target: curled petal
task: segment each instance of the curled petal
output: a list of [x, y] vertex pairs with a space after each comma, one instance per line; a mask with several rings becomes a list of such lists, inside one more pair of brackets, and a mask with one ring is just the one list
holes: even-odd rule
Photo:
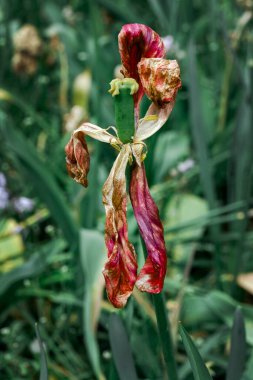
[[174, 105], [174, 101], [170, 101], [172, 102], [167, 103], [164, 108], [159, 107], [159, 106], [154, 103], [151, 104], [144, 118], [139, 120], [139, 121], [135, 135], [134, 140], [135, 142], [142, 141], [148, 138], [158, 131], [166, 122], [168, 119], [173, 109]]
[[141, 81], [142, 85], [147, 96], [156, 104], [161, 107], [163, 107], [168, 103], [175, 100], [178, 89], [181, 87], [180, 70], [179, 66], [176, 60], [169, 60], [158, 58], [150, 58], [148, 59], [144, 58], [139, 62], [138, 67], [138, 71]]
[[87, 122], [83, 124], [80, 127], [74, 131], [73, 136], [80, 133], [87, 135], [99, 141], [111, 144], [117, 144], [118, 142], [117, 138], [109, 133], [107, 130], [93, 124]]
[[65, 148], [66, 158], [66, 167], [69, 175], [76, 181], [86, 187], [88, 186], [87, 175], [89, 171], [90, 163], [90, 159], [87, 145], [83, 134], [79, 132], [72, 136]]
[[130, 196], [134, 212], [139, 228], [142, 237], [145, 243], [148, 254], [146, 261], [137, 278], [136, 286], [142, 291], [145, 291], [151, 293], [159, 293], [162, 289], [166, 272], [167, 262], [166, 250], [163, 232], [163, 227], [159, 217], [158, 209], [150, 194], [147, 182], [144, 164], [140, 165], [136, 164], [131, 174], [130, 191]]
[[144, 93], [139, 76], [137, 65], [140, 61], [143, 58], [160, 57], [164, 57], [165, 53], [165, 49], [162, 40], [158, 34], [146, 25], [140, 24], [127, 24], [122, 27], [121, 31], [118, 36], [119, 46], [119, 50], [123, 67], [124, 77], [129, 77], [135, 79], [138, 83], [140, 87], [137, 93], [134, 98], [136, 106], [137, 106]]
[[87, 145], [85, 139], [85, 135], [89, 136], [100, 141], [108, 143], [117, 145], [119, 143], [117, 138], [112, 135], [105, 130], [97, 126], [90, 123], [85, 123], [78, 128], [78, 129], [74, 131], [69, 142], [68, 143], [65, 148], [66, 158], [66, 164], [67, 170], [70, 176], [79, 183], [86, 187], [88, 186], [87, 176], [89, 171], [90, 163], [90, 159]]
[[137, 267], [135, 251], [133, 246], [128, 240], [128, 233], [126, 215], [127, 196], [126, 191], [126, 183], [125, 172], [127, 164], [131, 151], [129, 144], [123, 146], [113, 166], [109, 176], [104, 185], [103, 190], [103, 201], [106, 211], [105, 238], [108, 254], [108, 260], [104, 267], [103, 274], [105, 279], [107, 292], [109, 300], [115, 307], [120, 308], [126, 304], [128, 298], [131, 294], [136, 281], [137, 273]]

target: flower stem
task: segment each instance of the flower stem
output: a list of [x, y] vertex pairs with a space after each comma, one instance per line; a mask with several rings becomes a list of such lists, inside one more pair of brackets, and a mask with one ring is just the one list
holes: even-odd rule
[[[174, 350], [172, 337], [170, 323], [168, 313], [166, 309], [163, 293], [158, 294], [153, 294], [152, 299], [155, 310], [156, 316], [159, 335], [163, 352], [163, 354], [166, 370], [169, 380], [178, 380], [176, 360], [175, 359], [175, 354]], [[143, 252], [145, 257], [147, 257], [147, 253], [146, 249], [145, 244], [142, 238], [141, 239], [142, 246]]]

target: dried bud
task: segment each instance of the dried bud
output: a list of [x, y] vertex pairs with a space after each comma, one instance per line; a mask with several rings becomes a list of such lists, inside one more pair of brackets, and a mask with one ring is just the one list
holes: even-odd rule
[[25, 52], [30, 55], [35, 57], [36, 56], [40, 55], [41, 50], [42, 46], [42, 42], [41, 38], [40, 38], [36, 28], [32, 25], [25, 25], [16, 32], [13, 38], [14, 47], [17, 53], [18, 52]]
[[87, 145], [83, 133], [76, 133], [74, 137], [73, 135], [65, 148], [66, 158], [66, 165], [68, 173], [74, 180], [86, 187], [88, 186], [87, 175], [89, 171], [90, 163], [90, 159]]
[[165, 106], [167, 102], [168, 103], [174, 101], [178, 90], [181, 87], [180, 70], [179, 66], [176, 60], [168, 60], [157, 58], [151, 58], [147, 59], [142, 59], [138, 65], [138, 70], [142, 85], [146, 94], [153, 102], [161, 107]]

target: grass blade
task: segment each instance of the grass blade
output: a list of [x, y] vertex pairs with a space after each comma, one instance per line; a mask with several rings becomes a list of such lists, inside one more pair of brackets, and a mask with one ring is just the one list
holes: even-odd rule
[[36, 333], [38, 341], [39, 341], [40, 353], [40, 363], [41, 367], [40, 372], [40, 376], [39, 380], [48, 380], [48, 372], [46, 354], [43, 345], [43, 343], [40, 334], [38, 325], [36, 322], [35, 327]]
[[83, 314], [83, 328], [85, 344], [94, 372], [99, 380], [103, 380], [104, 378], [101, 370], [98, 345], [97, 344], [95, 333], [97, 322], [99, 316], [103, 290], [104, 282], [102, 274], [102, 270], [106, 256], [105, 244], [103, 235], [97, 231], [86, 229], [82, 229], [80, 232], [80, 238], [81, 260], [85, 281], [84, 303]]
[[120, 317], [116, 313], [112, 313], [109, 318], [109, 338], [112, 351], [113, 357], [118, 373], [120, 380], [136, 380], [138, 379], [130, 346], [128, 338], [125, 327]]
[[207, 368], [196, 347], [192, 340], [182, 325], [180, 324], [179, 328], [179, 332], [181, 336], [188, 357], [190, 362], [191, 366], [193, 372], [194, 380], [212, 380], [212, 379]]
[[229, 359], [228, 368], [226, 376], [226, 380], [236, 380], [240, 379], [244, 370], [246, 362], [246, 345], [245, 328], [244, 319], [242, 314], [239, 308], [238, 308], [235, 313], [233, 326], [231, 340], [231, 349]]

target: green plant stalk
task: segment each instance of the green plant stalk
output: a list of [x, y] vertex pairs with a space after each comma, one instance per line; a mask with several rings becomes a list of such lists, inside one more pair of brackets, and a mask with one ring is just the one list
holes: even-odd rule
[[134, 135], [135, 128], [134, 119], [135, 121], [134, 114], [134, 103], [133, 96], [130, 95], [130, 87], [127, 85], [125, 85], [120, 88], [120, 93], [114, 97], [115, 111], [115, 116], [116, 126], [119, 138], [124, 144], [131, 142]]
[[[168, 315], [162, 293], [158, 294], [152, 296], [153, 302], [155, 310], [159, 334], [163, 353], [166, 370], [169, 380], [178, 380], [176, 364], [171, 331]], [[130, 94], [130, 91], [124, 88], [119, 88], [119, 94], [115, 96], [116, 102], [115, 100], [116, 121], [117, 131], [120, 138], [124, 138], [124, 142], [128, 143], [132, 141], [132, 137], [134, 133], [134, 105], [133, 98]], [[144, 255], [147, 256], [146, 246], [141, 238]], [[121, 122], [117, 122], [118, 119]]]
[[[169, 380], [178, 380], [176, 360], [175, 359], [175, 355], [173, 343], [169, 318], [168, 312], [166, 309], [163, 292], [158, 294], [152, 294], [152, 300], [155, 310], [158, 330], [162, 348], [164, 360], [165, 365]], [[142, 247], [145, 258], [147, 257], [147, 253], [145, 244], [142, 238], [141, 239]]]

